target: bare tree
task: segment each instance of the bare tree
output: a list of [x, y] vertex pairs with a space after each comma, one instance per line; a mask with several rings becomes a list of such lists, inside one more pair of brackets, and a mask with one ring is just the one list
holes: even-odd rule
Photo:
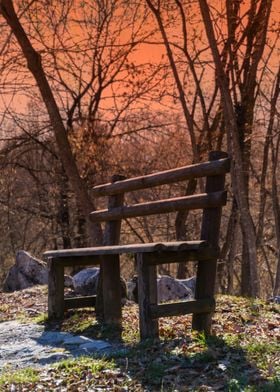
[[[237, 43], [235, 37], [235, 30], [238, 25], [236, 22], [238, 14], [233, 12], [239, 11], [237, 4], [228, 2], [228, 14], [231, 21], [230, 26], [230, 57], [239, 79], [240, 94], [241, 100], [237, 108], [239, 111], [239, 117], [236, 112], [230, 91], [229, 80], [224, 66], [221, 59], [208, 4], [205, 0], [200, 0], [200, 7], [206, 32], [211, 49], [216, 69], [217, 78], [222, 97], [223, 109], [225, 121], [227, 129], [229, 150], [231, 151], [233, 160], [232, 169], [232, 178], [234, 190], [240, 213], [240, 219], [243, 236], [243, 244], [248, 261], [243, 258], [243, 265], [247, 266], [247, 273], [243, 272], [243, 293], [246, 289], [246, 293], [256, 297], [260, 293], [258, 272], [257, 267], [257, 257], [256, 234], [253, 219], [250, 211], [248, 197], [248, 165], [247, 161], [250, 156], [251, 137], [254, 108], [256, 84], [256, 77], [258, 69], [258, 65], [262, 56], [266, 40], [268, 22], [271, 9], [271, 1], [253, 1], [249, 9], [248, 22], [247, 28], [244, 32], [241, 40]], [[241, 45], [245, 38], [247, 41], [243, 62], [240, 68], [237, 60], [238, 47], [235, 45]], [[242, 80], [242, 72], [244, 75]], [[245, 287], [245, 279], [247, 284]]]
[[[102, 242], [102, 234], [100, 226], [92, 223], [88, 220], [89, 213], [96, 208], [90, 196], [85, 173], [95, 158], [95, 150], [91, 147], [101, 135], [100, 145], [113, 134], [118, 123], [122, 121], [127, 110], [146, 93], [151, 91], [152, 85], [157, 86], [158, 82], [157, 73], [152, 67], [136, 67], [129, 58], [133, 53], [138, 43], [142, 41], [147, 34], [141, 27], [145, 14], [138, 12], [138, 5], [130, 6], [125, 1], [117, 4], [113, 0], [107, 3], [97, 2], [64, 1], [59, 4], [30, 2], [19, 3], [17, 13], [11, 0], [2, 0], [0, 4], [0, 11], [16, 39], [28, 68], [35, 81], [46, 108], [55, 137], [59, 155], [66, 174], [76, 195], [80, 210], [88, 221], [92, 242], [97, 244]], [[2, 51], [11, 54], [10, 61], [14, 61], [15, 42], [9, 43], [11, 37], [7, 36]], [[84, 169], [79, 161], [79, 156], [91, 157]], [[127, 90], [121, 94], [118, 93], [118, 89]], [[24, 28], [19, 18], [24, 18]], [[5, 65], [9, 65], [9, 56], [7, 59]], [[21, 89], [18, 83], [15, 89]], [[124, 39], [124, 31], [128, 32]], [[80, 144], [74, 142], [79, 139]], [[22, 56], [18, 53], [18, 59]]]

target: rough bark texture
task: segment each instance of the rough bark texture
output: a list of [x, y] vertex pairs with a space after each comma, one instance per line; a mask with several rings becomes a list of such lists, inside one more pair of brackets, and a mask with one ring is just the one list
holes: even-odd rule
[[[75, 160], [73, 156], [65, 127], [56, 102], [43, 68], [40, 55], [33, 47], [18, 18], [11, 0], [1, 0], [0, 5], [0, 11], [3, 16], [10, 27], [17, 40], [19, 45], [26, 60], [28, 68], [34, 77], [49, 115], [50, 121], [54, 132], [59, 154], [61, 160], [66, 174], [72, 186], [80, 205], [81, 209], [86, 217], [88, 216], [91, 211], [95, 210], [94, 204], [89, 196], [86, 185], [80, 176], [78, 170]], [[103, 241], [100, 226], [92, 223], [88, 221], [89, 232], [92, 243], [99, 244]]]
[[249, 265], [250, 265], [250, 295], [254, 296], [258, 296], [260, 291], [259, 282], [259, 276], [257, 268], [257, 253], [255, 229], [248, 202], [248, 195], [246, 183], [246, 177], [244, 172], [242, 156], [234, 107], [230, 93], [227, 76], [222, 63], [215, 36], [212, 21], [210, 15], [209, 7], [206, 0], [199, 0], [200, 7], [206, 32], [214, 61], [216, 70], [216, 75], [221, 93], [225, 123], [227, 129], [228, 145], [229, 150], [232, 156], [232, 180], [233, 188], [240, 213], [242, 231], [244, 236], [243, 238], [247, 245]]

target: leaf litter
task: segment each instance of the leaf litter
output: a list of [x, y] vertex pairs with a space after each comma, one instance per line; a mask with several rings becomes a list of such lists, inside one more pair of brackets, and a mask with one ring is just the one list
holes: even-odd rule
[[[4, 373], [0, 378], [0, 391], [155, 391], [280, 391], [280, 305], [245, 298], [228, 296], [218, 296], [216, 312], [213, 319], [213, 334], [209, 338], [191, 331], [191, 315], [160, 319], [160, 340], [155, 342], [148, 341], [139, 344], [138, 321], [138, 306], [128, 303], [123, 309], [122, 346], [126, 348], [108, 358], [85, 357], [82, 361], [79, 357], [65, 364], [61, 363], [43, 370], [36, 370], [37, 374], [36, 381], [29, 382], [26, 378], [15, 382]], [[46, 287], [37, 287], [9, 294], [0, 292], [0, 322], [20, 318], [34, 322], [47, 310]], [[97, 323], [91, 309], [69, 311], [62, 325], [51, 327], [100, 339], [116, 340], [120, 337], [109, 329]]]

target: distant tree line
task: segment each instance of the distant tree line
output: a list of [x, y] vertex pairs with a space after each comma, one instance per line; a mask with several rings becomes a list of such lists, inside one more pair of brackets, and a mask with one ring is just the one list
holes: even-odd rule
[[[95, 210], [97, 201], [91, 195], [91, 186], [108, 180], [115, 173], [131, 176], [205, 160], [210, 150], [227, 150], [232, 160], [231, 178], [229, 182], [229, 204], [225, 213], [221, 238], [221, 257], [218, 273], [220, 291], [252, 296], [280, 294], [280, 221], [279, 184], [279, 93], [280, 71], [277, 56], [279, 52], [279, 22], [276, 18], [276, 5], [272, 0], [230, 1], [219, 3], [204, 0], [88, 1], [73, 0], [55, 1], [22, 1], [0, 0], [1, 25], [0, 52], [1, 136], [1, 197], [0, 204], [1, 258], [7, 265], [17, 249], [24, 248], [39, 255], [45, 249], [101, 244], [103, 229], [88, 219], [89, 212]], [[185, 212], [157, 221], [128, 221], [123, 227], [123, 234], [134, 240], [145, 241], [163, 238], [188, 239], [189, 233], [196, 230], [196, 217]], [[172, 192], [190, 194], [200, 190], [200, 184], [190, 183]], [[186, 266], [175, 272], [180, 277], [193, 272]], [[155, 48], [155, 61], [144, 54], [147, 48]], [[151, 197], [159, 197], [161, 192], [171, 192], [169, 188], [152, 191]], [[168, 232], [162, 230], [161, 220], [169, 219]]]

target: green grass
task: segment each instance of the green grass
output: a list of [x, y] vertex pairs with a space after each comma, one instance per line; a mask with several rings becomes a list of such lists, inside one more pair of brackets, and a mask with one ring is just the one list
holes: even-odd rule
[[280, 390], [280, 379], [276, 378], [272, 380], [261, 386], [259, 386], [247, 385], [246, 381], [242, 380], [242, 378], [240, 379], [231, 379], [228, 384], [226, 388], [226, 391], [231, 392], [279, 392]]
[[278, 373], [280, 376], [280, 361], [279, 357], [280, 349], [280, 343], [276, 343], [274, 342], [270, 343], [266, 342], [264, 343], [251, 341], [245, 348], [247, 355], [246, 355], [248, 360], [254, 362], [258, 368], [268, 373]]
[[65, 375], [70, 375], [74, 374], [77, 376], [81, 376], [85, 370], [92, 373], [90, 374], [95, 374], [103, 370], [114, 369], [116, 366], [113, 360], [97, 359], [87, 356], [77, 358], [64, 360], [59, 362], [53, 366], [54, 368]]
[[[187, 316], [161, 319], [159, 323], [160, 339], [155, 341], [149, 340], [139, 343], [138, 306], [124, 306], [123, 311], [123, 323], [121, 338], [116, 328], [100, 324], [95, 318], [92, 309], [74, 310], [67, 312], [65, 319], [57, 324], [47, 323], [45, 313], [29, 319], [38, 323], [45, 323], [47, 328], [85, 335], [94, 339], [102, 339], [112, 342], [116, 350], [105, 357], [98, 356], [64, 360], [41, 372], [39, 383], [46, 390], [55, 390], [58, 385], [69, 390], [77, 390], [77, 385], [83, 385], [84, 390], [97, 390], [106, 386], [107, 390], [156, 391], [170, 392], [176, 390], [183, 390], [187, 384], [190, 391], [222, 390], [226, 392], [280, 392], [279, 323], [279, 305], [266, 303], [262, 301], [253, 299], [227, 296], [218, 296], [213, 325], [213, 335], [209, 337], [201, 333], [191, 332], [191, 318]], [[30, 373], [24, 378], [25, 371], [23, 371], [20, 386], [32, 391], [37, 381], [30, 388]], [[14, 376], [7, 378], [10, 373], [6, 371], [4, 384], [5, 388], [15, 382]], [[38, 372], [30, 370], [31, 374], [38, 380]]]
[[48, 317], [47, 313], [42, 313], [32, 318], [32, 322], [38, 324], [44, 324], [48, 322]]
[[237, 348], [239, 348], [242, 341], [242, 336], [239, 335], [241, 334], [224, 334], [223, 339], [226, 344], [230, 347]]
[[7, 370], [6, 372], [4, 369], [4, 373], [0, 375], [0, 386], [2, 386], [6, 384], [11, 384], [11, 383], [15, 384], [34, 383], [38, 381], [39, 381], [39, 374], [38, 370], [35, 370], [31, 368], [25, 368], [27, 369], [23, 369], [16, 371], [11, 371]]

